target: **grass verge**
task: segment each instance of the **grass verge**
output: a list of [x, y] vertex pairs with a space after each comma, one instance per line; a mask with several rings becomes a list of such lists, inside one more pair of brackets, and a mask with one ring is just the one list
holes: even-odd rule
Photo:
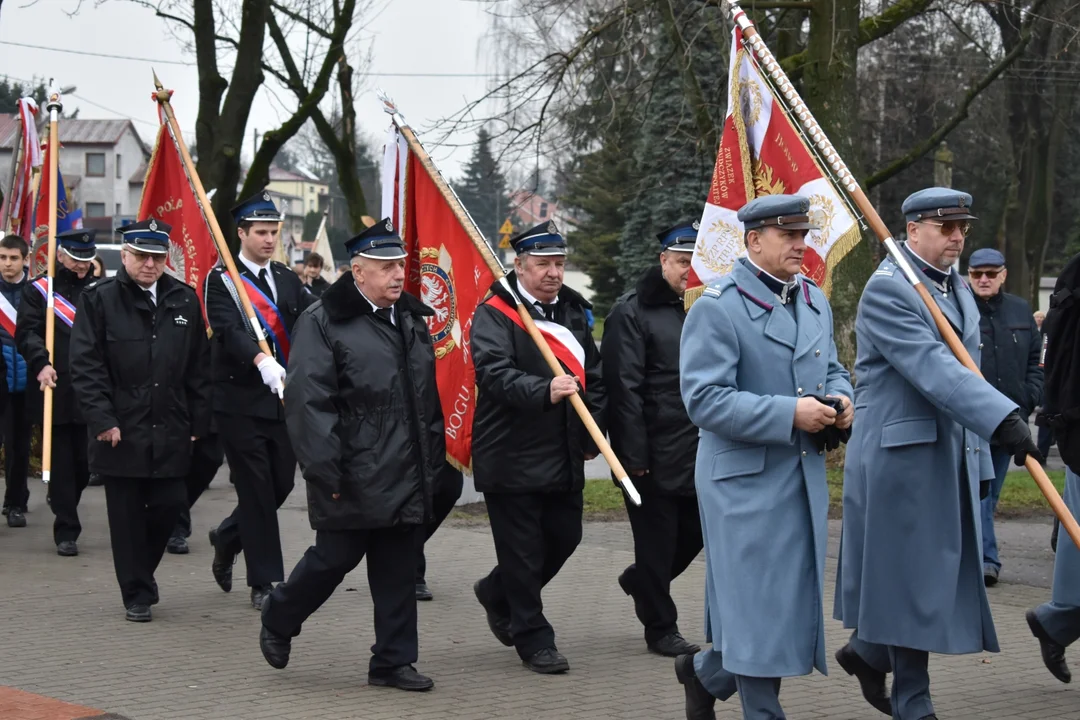
[[[997, 514], [1004, 518], [1051, 518], [1052, 514], [1045, 499], [1032, 478], [1024, 470], [1013, 470], [1007, 476], [1000, 497]], [[608, 479], [586, 480], [583, 496], [585, 521], [605, 521], [626, 520], [626, 514], [621, 491]], [[842, 513], [842, 495], [843, 469], [837, 468], [826, 471], [830, 497], [830, 517], [840, 517]], [[450, 517], [458, 524], [470, 525], [487, 523], [486, 507], [481, 503], [455, 508]], [[1050, 470], [1047, 474], [1060, 493], [1064, 488], [1064, 470]]]

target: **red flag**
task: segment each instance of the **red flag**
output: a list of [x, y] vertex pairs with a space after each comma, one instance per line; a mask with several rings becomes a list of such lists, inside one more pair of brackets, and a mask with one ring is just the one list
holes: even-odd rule
[[186, 173], [183, 161], [166, 125], [162, 125], [159, 131], [154, 152], [149, 163], [137, 218], [143, 220], [154, 217], [172, 226], [170, 234], [171, 241], [167, 267], [174, 276], [194, 287], [202, 304], [205, 278], [218, 261], [219, 256], [209, 228]]
[[388, 172], [384, 186], [384, 201], [390, 199], [394, 219], [408, 250], [406, 290], [422, 299], [436, 314], [427, 321], [435, 352], [437, 381], [444, 417], [448, 460], [462, 470], [471, 470], [472, 427], [476, 396], [475, 376], [470, 349], [470, 331], [474, 311], [495, 279], [466, 231], [416, 155], [395, 140], [393, 144], [394, 166], [398, 167], [398, 159], [404, 160], [404, 184], [398, 172]]
[[21, 138], [20, 147], [13, 148], [13, 159], [21, 154], [21, 162], [15, 181], [12, 196], [6, 200], [11, 203], [10, 220], [15, 233], [32, 242], [34, 200], [33, 195], [33, 169], [42, 166], [42, 155], [35, 122], [38, 109], [36, 102], [31, 98], [22, 98], [17, 103], [21, 128]]

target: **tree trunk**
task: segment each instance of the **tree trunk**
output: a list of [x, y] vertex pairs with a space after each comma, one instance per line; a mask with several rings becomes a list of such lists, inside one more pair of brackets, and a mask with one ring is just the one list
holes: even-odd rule
[[339, 186], [347, 206], [351, 232], [358, 233], [365, 229], [362, 219], [367, 213], [366, 200], [360, 181], [357, 162], [356, 133], [356, 115], [353, 97], [353, 70], [343, 53], [338, 62], [338, 83], [342, 98], [342, 110], [340, 136], [335, 135], [333, 127], [323, 117], [320, 123], [321, 115], [315, 118], [316, 128], [334, 157]]

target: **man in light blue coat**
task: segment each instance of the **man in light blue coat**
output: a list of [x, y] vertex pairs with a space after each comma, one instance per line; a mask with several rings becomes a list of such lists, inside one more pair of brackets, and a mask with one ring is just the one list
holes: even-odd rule
[[713, 720], [715, 699], [725, 700], [738, 690], [745, 719], [774, 720], [785, 717], [778, 698], [781, 678], [826, 671], [823, 594], [828, 502], [823, 437], [850, 427], [853, 413], [849, 375], [836, 359], [831, 308], [820, 288], [799, 274], [809, 228], [809, 202], [801, 196], [775, 195], [755, 199], [741, 209], [738, 218], [744, 223], [747, 257], [737, 261], [732, 273], [708, 288], [689, 313], [681, 336], [681, 394], [690, 418], [700, 429], [695, 478], [707, 563], [706, 602], [709, 649], [676, 659], [676, 675], [685, 688], [687, 720]]
[[[845, 671], [858, 677], [865, 696], [879, 709], [867, 689], [884, 687], [884, 672], [894, 670], [891, 713], [898, 720], [936, 718], [929, 691], [928, 653], [963, 654], [999, 650], [983, 582], [980, 528], [980, 492], [994, 476], [987, 438], [1019, 458], [1038, 453], [1016, 404], [963, 366], [949, 350], [914, 287], [890, 258], [871, 276], [860, 301], [856, 323], [857, 351], [855, 405], [859, 418], [846, 451], [843, 526], [834, 612], [847, 628], [856, 629], [851, 643], [836, 654]], [[902, 204], [907, 223], [906, 257], [977, 364], [980, 356], [980, 316], [971, 291], [953, 268], [973, 219], [970, 194], [945, 188], [931, 188], [914, 193]]]

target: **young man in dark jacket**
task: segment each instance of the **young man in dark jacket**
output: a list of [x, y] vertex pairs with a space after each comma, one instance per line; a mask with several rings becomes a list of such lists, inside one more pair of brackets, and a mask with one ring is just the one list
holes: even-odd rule
[[[979, 307], [982, 342], [981, 372], [992, 386], [1018, 405], [1021, 417], [1028, 418], [1033, 410], [1042, 404], [1044, 379], [1040, 361], [1042, 338], [1028, 301], [1002, 290], [1007, 274], [1004, 255], [993, 248], [982, 248], [973, 252], [969, 260], [968, 279]], [[1004, 448], [991, 444], [991, 455], [994, 466], [995, 477], [990, 486], [988, 495], [981, 500], [981, 513], [984, 581], [988, 587], [997, 583], [1001, 567], [994, 528], [994, 515], [1005, 477], [1010, 465], [1011, 454]]]
[[3, 511], [9, 527], [24, 527], [29, 496], [28, 479], [32, 419], [27, 408], [27, 363], [16, 348], [15, 333], [17, 314], [27, 277], [25, 263], [29, 250], [27, 242], [17, 235], [8, 235], [0, 239], [0, 341], [0, 349], [6, 370], [7, 405], [4, 411], [3, 428], [3, 443], [5, 454], [5, 473], [6, 489], [3, 504]]
[[417, 603], [414, 581], [416, 549], [433, 514], [432, 497], [437, 476], [445, 464], [444, 422], [435, 378], [435, 358], [426, 320], [434, 312], [404, 290], [406, 251], [389, 220], [383, 220], [345, 244], [352, 257], [352, 275], [340, 277], [314, 306], [300, 316], [295, 327], [296, 346], [291, 358], [285, 393], [286, 423], [307, 486], [309, 517], [317, 538], [286, 580], [274, 588], [263, 605], [260, 647], [269, 665], [280, 669], [287, 665], [292, 637], [299, 635], [303, 622], [329, 598], [344, 577], [367, 556], [367, 574], [375, 609], [375, 642], [367, 676], [370, 685], [417, 691], [431, 690], [433, 681], [414, 670], [418, 654]]
[[696, 221], [680, 224], [657, 235], [661, 243], [660, 264], [645, 271], [634, 288], [619, 298], [606, 319], [602, 346], [603, 372], [608, 392], [608, 426], [613, 449], [631, 475], [643, 498], [640, 506], [625, 502], [634, 538], [635, 561], [617, 579], [622, 590], [633, 598], [636, 615], [643, 625], [648, 650], [669, 657], [697, 653], [700, 648], [687, 642], [678, 631], [676, 606], [670, 594], [670, 582], [682, 573], [703, 548], [702, 530], [694, 482], [698, 430], [688, 417], [680, 392], [680, 338], [686, 315], [683, 299], [699, 225]]
[[543, 674], [567, 672], [569, 663], [556, 647], [554, 630], [543, 614], [542, 591], [569, 558], [582, 538], [584, 462], [598, 453], [568, 397], [580, 391], [599, 425], [603, 427], [605, 396], [600, 356], [590, 331], [585, 311], [591, 307], [585, 299], [563, 284], [566, 244], [554, 223], [544, 223], [510, 240], [517, 254], [514, 270], [507, 279], [568, 372], [556, 378], [525, 330], [515, 308], [516, 300], [500, 283], [493, 284], [492, 295], [479, 306], [474, 315], [471, 340], [478, 392], [473, 428], [473, 464], [477, 491], [484, 491], [498, 563], [491, 573], [474, 583], [474, 591], [485, 612], [491, 632], [502, 644], [515, 647], [526, 669]]
[[90, 465], [104, 480], [113, 558], [128, 621], [148, 622], [152, 619], [150, 606], [159, 602], [154, 575], [180, 512], [187, 507], [186, 480], [194, 441], [208, 433], [210, 421], [209, 347], [197, 295], [191, 287], [163, 273], [168, 252], [170, 227], [153, 218], [123, 227], [122, 266], [115, 277], [98, 280], [82, 293], [71, 341], [71, 379], [91, 438]]

